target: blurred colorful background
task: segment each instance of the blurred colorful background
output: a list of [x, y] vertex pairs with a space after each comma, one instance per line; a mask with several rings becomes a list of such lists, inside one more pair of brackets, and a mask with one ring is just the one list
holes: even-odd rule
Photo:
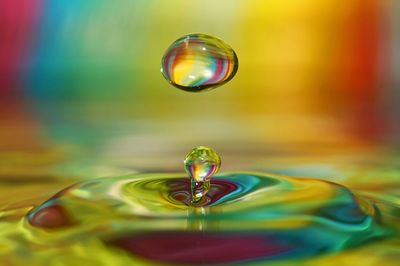
[[[400, 1], [360, 0], [337, 1], [333, 0], [227, 1], [141, 0], [137, 1], [21, 0], [1, 0], [0, 9], [0, 210], [7, 211], [37, 204], [67, 185], [78, 180], [137, 172], [183, 172], [182, 159], [193, 146], [206, 145], [215, 148], [222, 157], [222, 171], [250, 170], [326, 179], [341, 183], [364, 195], [399, 207], [400, 175]], [[171, 43], [182, 35], [199, 32], [218, 36], [234, 48], [239, 58], [239, 71], [232, 81], [211, 92], [193, 94], [178, 90], [165, 81], [160, 72], [161, 57]], [[400, 254], [395, 248], [399, 240], [392, 248], [363, 251], [369, 264], [386, 260], [394, 265]]]

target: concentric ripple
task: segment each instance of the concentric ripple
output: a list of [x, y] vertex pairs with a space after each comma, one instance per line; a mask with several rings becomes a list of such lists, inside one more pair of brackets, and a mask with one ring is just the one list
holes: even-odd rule
[[387, 232], [379, 223], [379, 209], [364, 199], [356, 196], [347, 188], [337, 184], [320, 180], [248, 173], [234, 173], [218, 176], [211, 181], [211, 187], [203, 206], [195, 207], [190, 206], [190, 180], [183, 176], [159, 174], [146, 174], [130, 176], [97, 179], [77, 184], [63, 190], [26, 215], [25, 228], [30, 231], [33, 237], [39, 237], [44, 232], [51, 232], [52, 241], [78, 241], [83, 238], [94, 237], [100, 239], [109, 248], [123, 250], [131, 256], [153, 261], [176, 264], [203, 264], [251, 262], [288, 259], [311, 256], [326, 252], [337, 251], [357, 245], [371, 239], [384, 236]]

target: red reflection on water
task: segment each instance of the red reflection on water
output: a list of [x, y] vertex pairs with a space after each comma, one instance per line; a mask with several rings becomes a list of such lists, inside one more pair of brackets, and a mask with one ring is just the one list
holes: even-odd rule
[[[210, 205], [218, 201], [224, 196], [233, 192], [238, 189], [238, 185], [228, 180], [216, 179], [212, 179], [211, 182], [210, 189], [206, 196], [207, 200], [201, 205], [204, 206]], [[182, 202], [190, 206], [191, 199], [190, 190], [190, 180], [187, 178], [181, 178], [183, 179], [168, 181], [169, 193], [174, 200]]]
[[42, 208], [29, 215], [28, 222], [33, 226], [45, 229], [56, 229], [66, 227], [74, 224], [64, 207], [60, 205], [54, 204], [55, 205], [50, 205]]
[[134, 235], [112, 241], [109, 243], [134, 254], [151, 260], [169, 263], [190, 264], [208, 264], [238, 262], [245, 260], [277, 256], [289, 250], [290, 246], [278, 242], [273, 237], [256, 235], [256, 233], [250, 234], [226, 234], [215, 232], [151, 232], [142, 234]]

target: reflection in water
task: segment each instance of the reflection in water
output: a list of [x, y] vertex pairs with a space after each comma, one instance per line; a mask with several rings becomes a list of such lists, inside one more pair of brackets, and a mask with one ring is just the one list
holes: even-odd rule
[[29, 233], [32, 242], [47, 241], [55, 246], [71, 244], [89, 239], [97, 239], [109, 250], [123, 250], [133, 258], [170, 263], [181, 263], [200, 264], [263, 261], [308, 257], [323, 253], [347, 249], [361, 244], [369, 240], [389, 235], [389, 230], [379, 222], [380, 210], [370, 202], [353, 194], [349, 189], [334, 183], [312, 179], [298, 179], [281, 176], [243, 173], [233, 173], [217, 177], [212, 182], [211, 188], [202, 207], [190, 207], [190, 181], [185, 177], [162, 174], [147, 174], [97, 179], [73, 185], [63, 190], [27, 214], [23, 223], [25, 232]]

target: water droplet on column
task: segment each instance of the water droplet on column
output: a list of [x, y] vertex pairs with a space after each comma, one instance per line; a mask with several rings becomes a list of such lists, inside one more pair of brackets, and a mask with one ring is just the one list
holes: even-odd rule
[[212, 176], [217, 173], [220, 167], [221, 161], [219, 155], [212, 149], [204, 146], [200, 146], [191, 150], [191, 152], [185, 157], [184, 163], [185, 169], [189, 176], [191, 181], [191, 187], [192, 203], [199, 202], [206, 195], [210, 188], [210, 181]]

